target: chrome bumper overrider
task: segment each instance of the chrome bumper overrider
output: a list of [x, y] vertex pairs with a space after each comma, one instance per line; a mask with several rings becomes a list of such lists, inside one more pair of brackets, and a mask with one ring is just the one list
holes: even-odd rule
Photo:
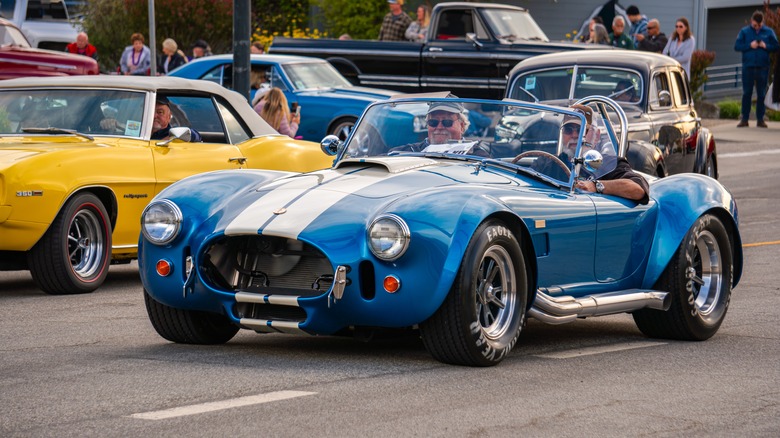
[[646, 308], [668, 311], [671, 303], [671, 296], [666, 292], [650, 290], [632, 289], [621, 291], [594, 295], [578, 298], [567, 296], [553, 297], [539, 290], [533, 305], [528, 312], [529, 316], [548, 324], [562, 324], [571, 322], [578, 318], [624, 313]]

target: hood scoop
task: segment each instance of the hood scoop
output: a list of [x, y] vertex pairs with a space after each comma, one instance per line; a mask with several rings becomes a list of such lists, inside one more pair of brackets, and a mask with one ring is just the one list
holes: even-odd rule
[[431, 159], [422, 157], [368, 157], [366, 158], [350, 158], [339, 161], [336, 165], [334, 169], [342, 169], [350, 167], [383, 167], [391, 174], [396, 174], [425, 167], [436, 165], [441, 163]]

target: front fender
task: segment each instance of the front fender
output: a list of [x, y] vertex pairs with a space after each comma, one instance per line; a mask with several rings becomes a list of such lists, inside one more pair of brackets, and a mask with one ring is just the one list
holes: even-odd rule
[[657, 180], [652, 183], [650, 193], [659, 205], [659, 211], [654, 240], [642, 285], [643, 288], [652, 288], [670, 261], [689, 229], [702, 214], [712, 212], [725, 222], [726, 227], [733, 230], [734, 286], [741, 276], [742, 262], [741, 240], [738, 230], [738, 215], [736, 203], [729, 191], [717, 181], [704, 175], [684, 173]]
[[[469, 189], [422, 195], [414, 195], [403, 199], [390, 206], [387, 211], [398, 215], [406, 220], [413, 232], [423, 236], [427, 240], [436, 242], [436, 246], [444, 249], [443, 260], [436, 285], [419, 308], [423, 312], [416, 314], [420, 321], [427, 319], [438, 309], [448, 294], [459, 271], [466, 249], [478, 226], [490, 216], [500, 212], [517, 216], [498, 199], [484, 194], [478, 187]], [[507, 224], [514, 228], [516, 224]]]

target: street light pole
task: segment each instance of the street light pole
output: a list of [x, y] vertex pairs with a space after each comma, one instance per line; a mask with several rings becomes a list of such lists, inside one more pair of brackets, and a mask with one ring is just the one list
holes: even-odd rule
[[251, 68], [250, 47], [250, 39], [251, 27], [250, 23], [251, 7], [249, 0], [234, 0], [233, 40], [233, 80], [234, 90], [245, 97], [248, 101], [250, 98], [250, 72]]
[[155, 25], [155, 13], [154, 0], [148, 0], [149, 32], [149, 36], [150, 34], [149, 42], [151, 62], [150, 67], [150, 76], [157, 76], [157, 63], [156, 48]]

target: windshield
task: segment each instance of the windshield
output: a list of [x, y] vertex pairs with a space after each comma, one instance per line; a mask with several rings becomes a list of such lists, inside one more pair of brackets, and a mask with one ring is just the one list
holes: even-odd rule
[[[531, 102], [536, 101], [543, 101], [577, 99], [594, 95], [607, 96], [619, 102], [636, 104], [642, 100], [644, 89], [641, 76], [636, 71], [594, 67], [577, 67], [575, 72], [575, 68], [570, 67], [530, 72], [521, 75], [512, 83], [510, 91], [510, 98]], [[577, 78], [572, 91], [572, 77]]]
[[505, 9], [484, 9], [482, 13], [489, 26], [495, 31], [497, 37], [511, 41], [518, 40], [527, 40], [548, 41], [547, 36], [533, 19], [530, 14], [524, 11]]
[[315, 89], [343, 87], [350, 87], [351, 85], [329, 62], [307, 62], [305, 63], [294, 63], [284, 64], [282, 68], [292, 84], [296, 91]]
[[[8, 89], [0, 91], [0, 135], [21, 134], [26, 129], [36, 129], [55, 128], [76, 131], [87, 134], [122, 135], [140, 137], [145, 93], [127, 91], [71, 89], [20, 90]], [[111, 128], [103, 120], [112, 119]]]
[[[616, 139], [613, 128], [596, 111], [589, 127], [581, 130], [581, 117], [564, 108], [523, 105], [507, 102], [455, 99], [417, 100], [411, 101], [383, 102], [371, 105], [366, 111], [351, 135], [340, 158], [341, 160], [416, 155], [423, 155], [436, 158], [475, 160], [491, 159], [500, 161], [502, 165], [522, 168], [559, 181], [567, 182], [574, 166], [574, 158], [594, 148], [605, 156], [611, 156], [612, 169], [617, 158]], [[576, 149], [584, 143], [582, 150]], [[605, 166], [600, 173], [608, 170]]]
[[22, 33], [16, 28], [9, 26], [0, 25], [0, 45], [4, 46], [6, 45], [10, 45], [28, 48], [30, 47], [29, 43]]

